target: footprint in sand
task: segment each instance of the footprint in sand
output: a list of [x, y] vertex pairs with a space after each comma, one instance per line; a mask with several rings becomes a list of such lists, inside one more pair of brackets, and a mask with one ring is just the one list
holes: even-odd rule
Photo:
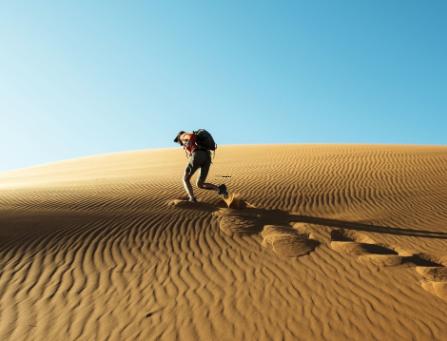
[[416, 271], [424, 278], [421, 282], [422, 288], [431, 293], [447, 301], [447, 267], [439, 262], [424, 254], [412, 256], [418, 258], [418, 260], [422, 260], [422, 262], [415, 262], [416, 266]]
[[272, 249], [277, 255], [288, 257], [297, 257], [305, 255], [313, 251], [319, 243], [318, 241], [310, 238], [308, 234], [301, 233], [289, 226], [265, 225], [262, 231], [261, 235], [263, 239], [262, 242], [262, 246]]
[[212, 214], [219, 219], [219, 224], [221, 231], [230, 236], [236, 234], [240, 235], [249, 234], [254, 234], [259, 233], [262, 228], [262, 226], [259, 221], [259, 215], [252, 210], [255, 206], [242, 199], [239, 193], [230, 193], [227, 198], [223, 199], [228, 208], [220, 208], [218, 211]]
[[259, 233], [262, 227], [257, 216], [249, 211], [244, 211], [237, 209], [225, 208], [213, 213], [214, 216], [219, 218], [219, 226], [222, 232], [230, 236], [237, 234], [241, 235], [248, 234], [252, 234]]
[[403, 257], [399, 255], [396, 251], [383, 245], [378, 244], [369, 237], [354, 231], [349, 231], [342, 229], [339, 229], [331, 231], [331, 237], [330, 246], [333, 250], [338, 252], [352, 255], [358, 257], [358, 260], [365, 261], [381, 266], [394, 266], [402, 264], [404, 261]]

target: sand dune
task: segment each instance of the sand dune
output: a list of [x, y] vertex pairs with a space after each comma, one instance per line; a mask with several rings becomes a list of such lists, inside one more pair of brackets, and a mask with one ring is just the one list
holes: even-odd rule
[[209, 178], [213, 182], [225, 182], [236, 196], [226, 203], [210, 192], [197, 191], [199, 203], [186, 203], [180, 181], [186, 160], [181, 150], [171, 149], [114, 154], [73, 160], [0, 174], [0, 340], [281, 340], [353, 339], [372, 340], [446, 340], [447, 326], [447, 147], [344, 145], [264, 145], [260, 146], [225, 146], [218, 149]]

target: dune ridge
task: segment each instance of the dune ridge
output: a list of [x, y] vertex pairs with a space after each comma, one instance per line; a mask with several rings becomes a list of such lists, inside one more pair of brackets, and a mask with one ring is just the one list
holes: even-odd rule
[[0, 174], [0, 340], [80, 339], [85, 340], [179, 340], [360, 339], [371, 340], [426, 339], [441, 340], [447, 333], [445, 314], [447, 307], [447, 147], [368, 145], [264, 145], [260, 146], [223, 146], [218, 149], [209, 177], [211, 182], [225, 182], [232, 192], [239, 193], [237, 204], [230, 207], [213, 193], [197, 190], [198, 204], [186, 204], [180, 179], [186, 162], [182, 150], [163, 150], [132, 152], [85, 158]]

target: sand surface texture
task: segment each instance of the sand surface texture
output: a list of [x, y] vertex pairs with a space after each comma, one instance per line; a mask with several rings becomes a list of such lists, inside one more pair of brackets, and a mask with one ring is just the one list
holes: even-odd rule
[[410, 340], [447, 340], [447, 147], [316, 145], [223, 146], [218, 149], [208, 180], [215, 183], [225, 182], [235, 196], [227, 204], [211, 192], [196, 190], [199, 204], [185, 203], [181, 179], [186, 160], [180, 149], [133, 152], [85, 158], [0, 174], [0, 340], [293, 340]]

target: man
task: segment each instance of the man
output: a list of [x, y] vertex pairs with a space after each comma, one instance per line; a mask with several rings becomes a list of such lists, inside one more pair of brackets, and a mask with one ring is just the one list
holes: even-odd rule
[[[219, 195], [228, 196], [226, 185], [224, 184], [217, 186], [211, 183], [205, 182], [211, 163], [211, 154], [210, 149], [216, 148], [215, 147], [214, 141], [209, 133], [203, 129], [196, 132], [190, 132], [180, 131], [174, 140], [175, 143], [179, 143], [183, 147], [189, 158], [189, 161], [185, 170], [183, 178], [183, 183], [190, 202], [196, 202], [196, 201], [190, 181], [196, 170], [200, 168], [200, 174], [197, 180], [197, 185], [199, 188], [217, 191]], [[210, 147], [207, 143], [200, 143], [198, 134], [204, 135], [206, 140], [208, 137], [212, 142]]]

